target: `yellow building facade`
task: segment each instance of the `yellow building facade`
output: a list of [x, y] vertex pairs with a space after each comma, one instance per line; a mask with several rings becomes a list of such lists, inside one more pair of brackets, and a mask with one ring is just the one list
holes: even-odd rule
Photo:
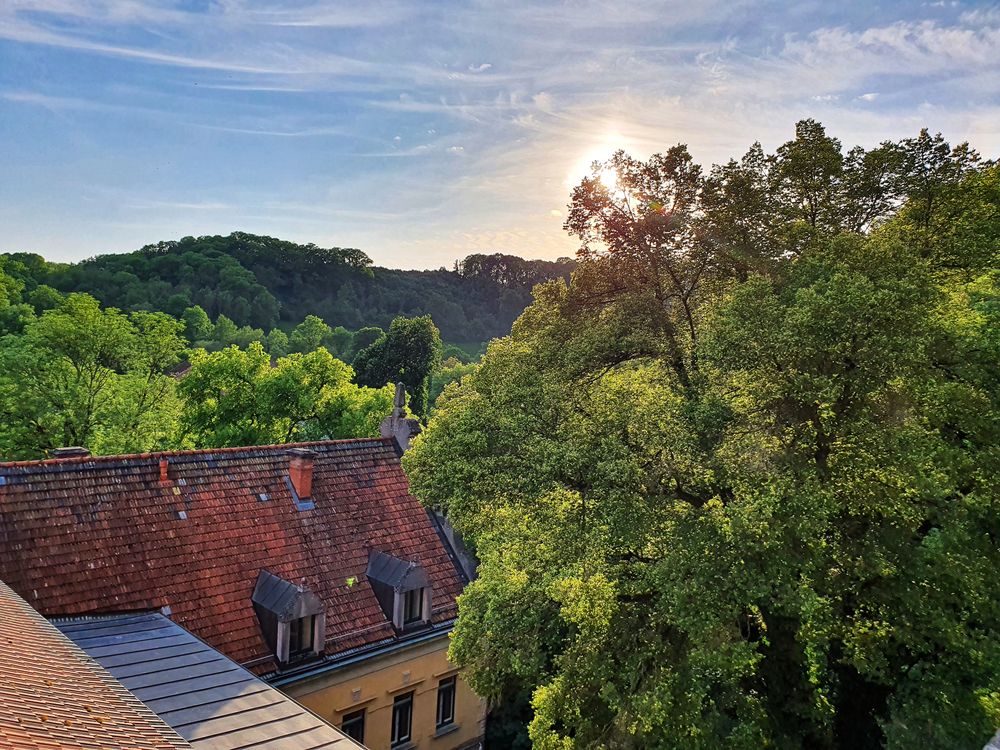
[[446, 632], [432, 639], [383, 654], [369, 656], [363, 660], [281, 686], [283, 691], [324, 719], [339, 727], [357, 732], [360, 721], [363, 726], [363, 744], [371, 750], [468, 750], [481, 747], [485, 723], [485, 703], [473, 693], [447, 658], [448, 638]]

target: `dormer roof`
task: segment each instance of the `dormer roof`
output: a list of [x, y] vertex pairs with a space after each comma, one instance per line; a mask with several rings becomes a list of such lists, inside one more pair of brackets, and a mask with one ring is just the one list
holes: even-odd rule
[[263, 569], [259, 574], [251, 600], [254, 606], [266, 610], [275, 616], [279, 622], [285, 622], [320, 613], [324, 610], [323, 602], [314, 593], [304, 586], [294, 584], [270, 573]]
[[403, 592], [429, 586], [429, 578], [423, 567], [415, 561], [404, 560], [387, 553], [379, 551], [371, 551], [369, 558], [369, 562], [366, 574], [369, 579], [385, 585], [398, 592]]

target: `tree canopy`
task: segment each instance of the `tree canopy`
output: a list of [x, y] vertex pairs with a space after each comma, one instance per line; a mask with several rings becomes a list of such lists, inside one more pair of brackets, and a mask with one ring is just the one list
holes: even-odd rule
[[391, 385], [376, 389], [356, 386], [352, 381], [353, 370], [322, 347], [305, 354], [297, 352], [273, 361], [259, 342], [254, 342], [245, 351], [234, 346], [212, 354], [200, 349], [192, 354], [190, 372], [181, 380], [178, 389], [185, 406], [181, 419], [182, 432], [199, 446], [216, 447], [267, 444], [313, 440], [378, 436], [380, 422], [392, 409], [394, 390]]
[[81, 445], [104, 453], [144, 451], [168, 446], [178, 408], [166, 369], [176, 361], [183, 346], [180, 336], [182, 324], [162, 313], [136, 312], [126, 315], [113, 308], [104, 309], [89, 295], [72, 294], [37, 318], [27, 317], [22, 336], [11, 332], [0, 341], [0, 408], [3, 412], [0, 427], [0, 452], [7, 457], [33, 458], [59, 446]]
[[388, 331], [356, 355], [353, 362], [359, 384], [375, 387], [402, 382], [409, 396], [409, 406], [419, 417], [427, 414], [431, 375], [440, 362], [442, 346], [439, 331], [428, 315], [415, 318], [395, 318]]
[[507, 338], [492, 342], [479, 367], [445, 388], [427, 428], [403, 459], [416, 495], [444, 512], [480, 557], [479, 577], [464, 592], [450, 653], [478, 692], [496, 703], [526, 690], [531, 696], [530, 739], [537, 748], [897, 748], [982, 746], [1000, 723], [1000, 455], [1000, 168], [925, 132], [903, 141], [847, 151], [816, 122], [803, 121], [793, 139], [768, 156], [757, 144], [742, 158], [703, 172], [682, 145], [643, 161], [618, 153], [573, 191], [566, 229], [582, 240], [573, 281], [542, 284]]
[[[375, 267], [361, 250], [303, 245], [274, 238], [236, 232], [227, 236], [190, 237], [151, 244], [133, 253], [100, 255], [75, 264], [50, 263], [35, 254], [15, 253], [4, 256], [17, 271], [11, 275], [30, 293], [41, 284], [63, 292], [87, 292], [108, 305], [124, 310], [158, 310], [181, 318], [189, 308], [200, 307], [213, 321], [223, 315], [237, 327], [268, 330], [281, 326], [287, 332], [310, 315], [324, 319], [331, 326], [354, 330], [368, 326], [387, 328], [394, 318], [431, 315], [448, 340], [463, 343], [484, 341], [507, 333], [512, 322], [530, 301], [531, 287], [537, 282], [568, 276], [575, 264], [566, 258], [554, 262], [530, 260], [498, 253], [471, 255], [451, 270], [403, 271]], [[338, 355], [347, 356], [346, 342], [326, 342]], [[192, 329], [193, 340], [205, 340]]]

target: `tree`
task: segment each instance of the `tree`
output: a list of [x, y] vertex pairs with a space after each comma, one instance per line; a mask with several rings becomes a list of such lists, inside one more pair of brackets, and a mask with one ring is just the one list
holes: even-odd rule
[[441, 366], [432, 373], [429, 389], [428, 402], [432, 410], [437, 400], [450, 383], [459, 383], [464, 377], [476, 371], [477, 365], [463, 362], [453, 357], [442, 361]]
[[184, 403], [181, 421], [184, 438], [201, 447], [215, 447], [280, 443], [296, 441], [378, 436], [380, 421], [391, 412], [394, 390], [391, 386], [375, 389], [355, 386], [352, 380], [353, 370], [321, 347], [306, 354], [296, 353], [278, 359], [274, 367], [260, 342], [252, 342], [244, 351], [234, 345], [219, 352], [196, 351], [191, 357], [192, 369], [178, 386]]
[[224, 315], [220, 314], [217, 319], [213, 332], [213, 340], [224, 346], [228, 346], [236, 342], [237, 328], [233, 320]]
[[182, 318], [185, 328], [184, 332], [187, 339], [192, 344], [197, 341], [206, 341], [212, 338], [214, 332], [214, 328], [206, 312], [202, 307], [197, 305], [186, 308], [183, 312]]
[[272, 357], [285, 357], [289, 352], [289, 337], [280, 329], [274, 327], [267, 335], [265, 342], [265, 346], [267, 350]]
[[289, 338], [290, 347], [292, 352], [307, 353], [317, 350], [322, 346], [324, 340], [332, 336], [332, 329], [320, 317], [313, 315], [307, 315], [303, 321], [294, 328]]
[[385, 330], [376, 326], [366, 326], [356, 331], [353, 336], [350, 352], [347, 360], [352, 362], [359, 352], [366, 348], [385, 335]]
[[54, 309], [63, 301], [63, 295], [55, 289], [45, 284], [39, 284], [28, 296], [28, 301], [32, 306], [37, 314], [40, 314], [46, 310]]
[[[731, 241], [746, 243], [733, 254], [705, 227], [696, 171], [680, 149], [642, 163], [616, 155], [617, 188], [590, 179], [574, 192], [567, 228], [583, 238], [582, 264], [571, 282], [543, 284], [507, 339], [493, 341], [478, 368], [439, 396], [430, 424], [403, 459], [415, 494], [446, 514], [481, 559], [478, 578], [464, 592], [450, 653], [480, 695], [497, 702], [526, 690], [532, 695], [531, 740], [539, 748], [656, 747], [892, 748], [981, 746], [1000, 723], [1000, 554], [997, 547], [1000, 476], [1000, 273], [1000, 191], [992, 166], [973, 170], [933, 202], [934, 217], [918, 214], [920, 194], [901, 193], [902, 209], [857, 224], [831, 140], [810, 126], [817, 154], [781, 152], [814, 180], [762, 180], [759, 201], [780, 203], [778, 229], [769, 226], [748, 196], [725, 195], [741, 169], [757, 176], [759, 159], [720, 174], [712, 226], [760, 227]], [[794, 224], [808, 226], [807, 239], [774, 253], [769, 243], [786, 241]], [[923, 233], [945, 215], [957, 217], [953, 233]]]
[[59, 446], [82, 445], [97, 453], [138, 451], [167, 446], [174, 426], [176, 404], [173, 398], [173, 380], [163, 374], [184, 348], [180, 336], [181, 324], [161, 313], [138, 312], [127, 316], [114, 309], [101, 310], [97, 301], [85, 294], [70, 294], [58, 307], [27, 323], [23, 336], [9, 335], [2, 340], [2, 374], [0, 378], [0, 405], [3, 415], [0, 440], [4, 456], [34, 459]]
[[385, 335], [358, 353], [354, 361], [357, 383], [377, 388], [400, 381], [406, 386], [410, 407], [417, 415], [426, 416], [430, 376], [440, 359], [441, 345], [440, 333], [428, 315], [416, 318], [395, 318]]
[[326, 338], [323, 343], [334, 355], [343, 359], [349, 352], [352, 346], [354, 337], [352, 333], [342, 326], [335, 326]]

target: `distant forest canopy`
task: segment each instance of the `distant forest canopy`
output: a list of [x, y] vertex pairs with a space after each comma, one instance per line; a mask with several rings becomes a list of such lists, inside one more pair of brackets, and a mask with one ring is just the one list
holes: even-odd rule
[[532, 286], [545, 280], [568, 278], [576, 262], [566, 257], [556, 261], [528, 260], [506, 254], [475, 254], [455, 263], [453, 270], [407, 271], [375, 267], [364, 251], [346, 248], [325, 248], [240, 232], [224, 236], [187, 237], [148, 245], [132, 253], [100, 255], [74, 264], [48, 262], [35, 253], [6, 253], [6, 272], [19, 278], [29, 296], [40, 284], [65, 292], [87, 292], [107, 306], [127, 311], [161, 311], [180, 318], [188, 307], [198, 305], [215, 321], [221, 314], [239, 326], [268, 329], [280, 326], [289, 328], [309, 315], [317, 315], [331, 325], [355, 330], [369, 325], [387, 329], [394, 318], [430, 315], [447, 342], [480, 342], [509, 333], [511, 324], [531, 301]]

